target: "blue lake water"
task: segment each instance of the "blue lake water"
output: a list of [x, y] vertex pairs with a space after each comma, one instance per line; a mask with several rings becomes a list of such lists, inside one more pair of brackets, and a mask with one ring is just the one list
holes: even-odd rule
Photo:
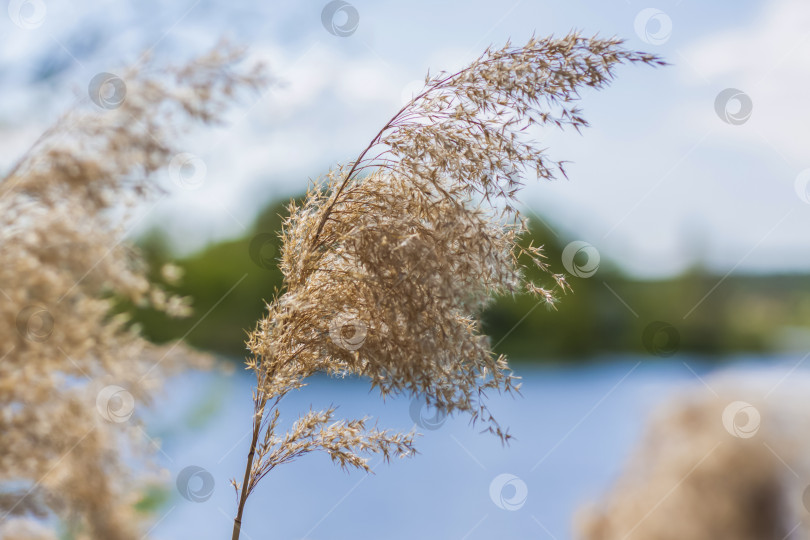
[[[577, 367], [532, 367], [518, 364], [515, 371], [523, 377], [522, 398], [492, 396], [489, 403], [501, 423], [509, 426], [516, 439], [506, 448], [494, 437], [470, 426], [466, 417], [449, 418], [435, 429], [420, 429], [419, 456], [386, 464], [372, 456], [371, 463], [376, 474], [341, 471], [324, 453], [315, 453], [270, 472], [246, 506], [243, 530], [244, 539], [413, 539], [571, 538], [572, 516], [582, 504], [595, 499], [611, 485], [641, 433], [649, 410], [680, 387], [701, 387], [712, 368], [697, 361], [640, 359], [604, 360]], [[214, 481], [213, 494], [203, 502], [191, 502], [174, 490], [151, 533], [156, 539], [229, 538], [237, 499], [228, 479], [242, 476], [249, 438], [252, 377], [238, 370], [234, 375], [195, 374], [173, 382], [148, 423], [150, 434], [164, 441], [159, 461], [175, 476], [188, 465], [208, 470]], [[287, 397], [282, 406], [282, 418], [292, 419], [309, 408], [339, 404], [338, 417], [370, 415], [379, 418], [379, 426], [408, 431], [413, 425], [409, 398], [391, 399], [383, 403], [364, 381], [317, 379], [302, 391]], [[192, 404], [206, 402], [209, 413], [194, 412]], [[202, 478], [194, 478], [190, 489], [202, 489]], [[738, 359], [735, 366], [757, 364], [751, 359]], [[796, 364], [792, 357], [784, 365]]]

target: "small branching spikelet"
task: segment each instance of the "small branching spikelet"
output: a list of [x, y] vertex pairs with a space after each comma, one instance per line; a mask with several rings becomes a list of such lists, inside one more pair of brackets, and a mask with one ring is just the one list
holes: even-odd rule
[[244, 500], [262, 476], [277, 465], [305, 451], [324, 450], [342, 465], [368, 469], [361, 450], [399, 456], [413, 454], [413, 435], [364, 430], [364, 422], [330, 424], [333, 410], [306, 415], [284, 438], [275, 436], [278, 398], [304, 385], [305, 378], [314, 373], [366, 376], [382, 394], [423, 395], [440, 413], [466, 412], [505, 442], [510, 436], [488, 411], [485, 401], [487, 391], [513, 392], [519, 387], [504, 358], [494, 356], [486, 336], [480, 335], [479, 315], [493, 295], [529, 292], [551, 304], [567, 286], [563, 276], [552, 274], [552, 287], [525, 282], [519, 257], [550, 272], [538, 247], [518, 248], [518, 241], [528, 227], [516, 209], [516, 196], [527, 173], [548, 180], [563, 172], [562, 164], [551, 160], [524, 134], [532, 125], [581, 128], [588, 125], [574, 105], [581, 87], [601, 88], [611, 80], [614, 66], [623, 63], [663, 64], [656, 56], [624, 50], [619, 39], [588, 39], [573, 33], [561, 39], [531, 39], [523, 46], [489, 50], [465, 69], [426, 78], [425, 87], [386, 124], [351, 165], [331, 171], [325, 181], [314, 186], [300, 206], [292, 205], [283, 232], [282, 268], [285, 290], [271, 305], [247, 344], [254, 357], [247, 362], [258, 378], [254, 427], [265, 435], [262, 443], [256, 431], [239, 503], [234, 538], [238, 537]]
[[185, 301], [167, 294], [160, 285], [149, 281], [143, 260], [124, 237], [125, 208], [158, 187], [148, 180], [178, 152], [172, 143], [180, 133], [173, 127], [190, 119], [212, 121], [240, 85], [257, 82], [257, 74], [239, 75], [229, 69], [240, 58], [236, 52], [214, 52], [183, 67], [160, 70], [133, 69], [121, 77], [126, 82], [127, 96], [117, 108], [81, 107], [66, 114], [0, 182], [0, 434], [0, 537], [23, 535], [26, 518], [62, 517], [74, 538], [135, 539], [144, 533], [132, 507], [142, 492], [133, 470], [132, 454], [143, 456], [150, 443], [133, 415], [169, 373], [208, 361], [181, 346], [159, 347], [147, 343], [122, 315], [114, 315], [115, 302], [122, 299], [180, 316], [189, 311]]

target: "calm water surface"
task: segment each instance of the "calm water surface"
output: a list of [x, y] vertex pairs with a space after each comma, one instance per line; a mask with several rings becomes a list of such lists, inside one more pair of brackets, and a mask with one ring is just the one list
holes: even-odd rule
[[[493, 397], [490, 402], [497, 417], [510, 428], [516, 439], [508, 448], [468, 424], [466, 417], [448, 418], [434, 429], [420, 429], [419, 456], [385, 465], [372, 457], [373, 475], [339, 470], [324, 453], [312, 454], [272, 472], [248, 502], [243, 531], [244, 539], [458, 539], [529, 538], [570, 539], [572, 517], [576, 509], [608, 488], [638, 438], [650, 408], [680, 387], [703, 387], [698, 377], [709, 377], [712, 369], [696, 360], [608, 359], [577, 367], [516, 367], [523, 380], [522, 398]], [[174, 491], [151, 535], [158, 539], [230, 538], [236, 497], [228, 479], [242, 476], [249, 437], [251, 376], [238, 370], [232, 377], [197, 374], [169, 386], [172, 390], [158, 405], [158, 412], [149, 421], [150, 434], [163, 440], [162, 464], [175, 476], [188, 465], [199, 466], [210, 472], [215, 482], [210, 499], [191, 503]], [[370, 415], [380, 418], [380, 426], [408, 430], [414, 425], [409, 399], [393, 399], [383, 403], [363, 381], [316, 379], [308, 388], [285, 399], [281, 415], [291, 420], [311, 406], [339, 405], [339, 417]], [[755, 365], [757, 359], [742, 359], [734, 364]], [[191, 490], [202, 488], [202, 479], [193, 479]], [[796, 360], [788, 357], [783, 364], [792, 365]]]

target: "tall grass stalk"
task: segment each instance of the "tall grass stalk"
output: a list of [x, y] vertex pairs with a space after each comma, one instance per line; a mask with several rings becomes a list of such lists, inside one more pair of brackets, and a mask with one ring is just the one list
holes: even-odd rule
[[[239, 539], [246, 501], [269, 471], [308, 453], [323, 450], [341, 467], [369, 470], [368, 455], [381, 454], [385, 460], [413, 455], [415, 434], [380, 429], [367, 418], [335, 421], [335, 408], [305, 413], [285, 431], [281, 431], [279, 404], [285, 395], [306, 385], [307, 377], [320, 372], [339, 377], [354, 375], [368, 378], [382, 396], [405, 394], [420, 397], [442, 414], [464, 413], [506, 443], [511, 435], [489, 412], [485, 396], [490, 392], [514, 393], [520, 388], [504, 357], [495, 355], [480, 328], [479, 314], [495, 294], [531, 293], [553, 307], [559, 294], [568, 288], [564, 275], [552, 273], [539, 247], [518, 244], [528, 226], [517, 211], [517, 196], [527, 175], [549, 180], [564, 172], [563, 163], [550, 159], [530, 137], [545, 127], [577, 129], [588, 126], [576, 104], [583, 88], [601, 89], [612, 80], [614, 69], [622, 63], [664, 64], [656, 56], [624, 49], [620, 39], [586, 38], [574, 33], [561, 38], [532, 38], [524, 45], [490, 49], [461, 71], [426, 76], [424, 87], [382, 127], [356, 159], [329, 172], [325, 179], [314, 184], [301, 204], [292, 204], [281, 235], [283, 244], [280, 265], [284, 278], [283, 292], [267, 306], [267, 313], [249, 337], [247, 366], [256, 376], [251, 442], [242, 482], [232, 481], [238, 498], [232, 540]], [[527, 263], [550, 273], [550, 285], [528, 282], [522, 270]]]

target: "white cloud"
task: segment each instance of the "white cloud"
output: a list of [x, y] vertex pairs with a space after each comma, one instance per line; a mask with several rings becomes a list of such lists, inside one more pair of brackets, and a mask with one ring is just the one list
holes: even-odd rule
[[[107, 37], [100, 48], [54, 80], [31, 86], [28, 76], [46, 51], [65, 55], [45, 32], [24, 33], [0, 17], [0, 33], [8, 30], [0, 56], [0, 87], [9, 99], [0, 104], [0, 139], [13, 143], [6, 156], [21, 148], [73, 95], [73, 87], [83, 95], [90, 75], [137, 58], [138, 52], [165, 34], [154, 56], [161, 62], [207, 48], [225, 29], [235, 41], [250, 44], [251, 56], [266, 59], [273, 74], [287, 82], [260, 99], [254, 94], [232, 110], [223, 128], [196, 131], [183, 149], [202, 156], [208, 164], [208, 179], [197, 191], [181, 193], [161, 203], [149, 217], [177, 232], [186, 249], [241, 232], [230, 213], [246, 225], [264, 200], [304, 190], [307, 178], [324, 174], [331, 164], [352, 158], [401, 104], [401, 99], [426, 72], [458, 68], [476, 57], [491, 42], [537, 33], [562, 32], [575, 25], [632, 38], [637, 6], [611, 10], [594, 1], [584, 11], [580, 5], [523, 3], [511, 10], [493, 1], [454, 2], [435, 6], [418, 2], [401, 9], [392, 4], [362, 5], [359, 32], [347, 39], [331, 36], [321, 26], [319, 6], [255, 4], [242, 0], [201, 5], [181, 20], [184, 9], [147, 0], [128, 12], [111, 11], [88, 0], [74, 0], [69, 18], [49, 17], [47, 29], [58, 38], [99, 26]], [[676, 66], [653, 72], [639, 67], [622, 67], [615, 84], [603, 93], [587, 92], [583, 105], [594, 126], [579, 137], [540, 136], [552, 157], [571, 160], [572, 181], [529, 187], [523, 199], [582, 239], [588, 240], [629, 269], [648, 275], [677, 271], [690, 263], [700, 241], [714, 267], [731, 269], [794, 203], [801, 208], [763, 241], [761, 247], [739, 267], [795, 267], [810, 260], [810, 242], [806, 235], [810, 214], [792, 189], [796, 173], [810, 167], [805, 148], [810, 117], [804, 90], [810, 85], [810, 5], [803, 0], [762, 1], [758, 6], [684, 4], [670, 12], [676, 25], [672, 40], [657, 48], [635, 44], [665, 54]], [[741, 126], [724, 124], [713, 111], [715, 95], [729, 87], [742, 89], [753, 99], [753, 116]], [[168, 223], [164, 217], [180, 215], [189, 225]], [[735, 9], [737, 23], [731, 23], [723, 9]]]
[[[718, 124], [716, 115], [706, 114], [693, 117], [705, 127], [723, 128], [720, 134], [732, 140], [760, 147], [765, 146], [796, 165], [809, 162], [806, 142], [810, 133], [810, 112], [807, 89], [810, 83], [810, 4], [806, 0], [781, 0], [765, 3], [761, 8], [761, 14], [746, 25], [712, 35], [698, 41], [686, 49], [683, 54], [693, 69], [683, 71], [687, 83], [704, 85], [708, 83], [717, 94], [725, 88], [737, 88], [750, 96], [754, 108], [749, 121], [739, 126]], [[733, 113], [739, 103], [729, 103], [729, 112]]]

